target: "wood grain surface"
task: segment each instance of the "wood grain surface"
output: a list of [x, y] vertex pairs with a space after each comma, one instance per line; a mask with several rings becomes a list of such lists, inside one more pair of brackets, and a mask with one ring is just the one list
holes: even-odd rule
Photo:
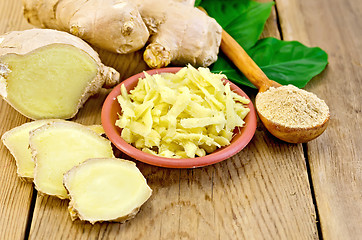
[[306, 43], [311, 46], [319, 46], [329, 54], [329, 65], [323, 73], [308, 84], [307, 89], [314, 92], [326, 101], [331, 111], [331, 119], [328, 130], [316, 141], [307, 144], [308, 156], [321, 224], [323, 235], [326, 239], [362, 239], [362, 233], [362, 157], [361, 107], [362, 99], [362, 56], [361, 52], [362, 42], [362, 22], [361, 18], [362, 8], [362, 2], [357, 0], [348, 1], [328, 0], [313, 1], [277, 0], [277, 7], [285, 11], [279, 11], [281, 22], [281, 28], [286, 40], [298, 40]]
[[[31, 183], [22, 182], [16, 175], [15, 161], [4, 145], [0, 143], [0, 239], [319, 239], [359, 239], [362, 234], [362, 208], [361, 123], [361, 54], [359, 50], [362, 46], [361, 11], [359, 0], [342, 1], [334, 0], [276, 0], [276, 5], [265, 27], [263, 37], [272, 36], [286, 40], [297, 40], [309, 46], [319, 46], [329, 53], [329, 65], [325, 71], [310, 82], [306, 89], [316, 93], [330, 105], [332, 115], [330, 125], [322, 136], [307, 144], [287, 144], [271, 136], [259, 122], [255, 135], [250, 144], [237, 155], [215, 165], [194, 169], [167, 169], [136, 162], [154, 193], [134, 219], [123, 224], [115, 223], [101, 223], [91, 224], [79, 221], [72, 222], [67, 209], [68, 201], [37, 194]], [[0, 33], [31, 28], [22, 15], [21, 1], [0, 0]], [[146, 68], [138, 53], [129, 57], [100, 52], [105, 63], [118, 69], [124, 77]], [[91, 98], [72, 121], [86, 124], [99, 124], [102, 103], [109, 90], [104, 90], [96, 97]], [[0, 99], [0, 134], [29, 120], [18, 113], [4, 101]], [[252, 99], [257, 91], [248, 88], [242, 88]], [[122, 154], [122, 158], [131, 159]]]

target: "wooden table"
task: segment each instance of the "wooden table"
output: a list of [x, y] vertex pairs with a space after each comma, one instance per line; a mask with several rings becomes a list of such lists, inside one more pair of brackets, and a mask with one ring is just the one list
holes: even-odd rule
[[[136, 239], [352, 239], [362, 239], [362, 134], [361, 130], [362, 74], [362, 19], [362, 2], [358, 0], [276, 0], [276, 5], [264, 31], [264, 36], [272, 36], [286, 40], [297, 40], [309, 46], [319, 46], [329, 54], [329, 64], [325, 71], [311, 81], [306, 88], [326, 101], [331, 111], [331, 120], [325, 133], [317, 139], [306, 144], [287, 144], [272, 137], [259, 122], [255, 136], [247, 147], [235, 156], [215, 165], [196, 169], [185, 170], [160, 168], [137, 162], [138, 166], [147, 179], [154, 193], [135, 218], [124, 224], [113, 223], [91, 224], [78, 221], [72, 222], [67, 211], [68, 201], [39, 195], [34, 189], [32, 184], [23, 182], [17, 176], [14, 160], [4, 145], [0, 143], [0, 239]], [[0, 33], [31, 28], [22, 15], [21, 0], [0, 0]], [[100, 123], [100, 110], [106, 91], [97, 97], [89, 100], [74, 120], [86, 124]], [[29, 120], [18, 113], [5, 102], [0, 99], [0, 134]], [[114, 56], [103, 54], [106, 64], [121, 65]], [[243, 88], [253, 98], [257, 91]]]

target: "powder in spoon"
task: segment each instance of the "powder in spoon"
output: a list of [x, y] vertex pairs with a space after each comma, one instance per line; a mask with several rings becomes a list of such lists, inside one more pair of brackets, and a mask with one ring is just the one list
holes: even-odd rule
[[256, 107], [260, 114], [269, 120], [286, 127], [299, 128], [303, 128], [314, 127], [323, 123], [329, 115], [329, 109], [326, 103], [314, 94], [298, 88], [292, 85], [287, 85], [276, 88], [272, 87], [266, 91], [258, 94], [256, 100]]

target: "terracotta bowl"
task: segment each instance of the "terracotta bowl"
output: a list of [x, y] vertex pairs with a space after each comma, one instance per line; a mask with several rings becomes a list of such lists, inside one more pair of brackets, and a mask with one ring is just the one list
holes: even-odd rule
[[[139, 78], [144, 78], [144, 73], [140, 73], [125, 80], [114, 88], [107, 97], [103, 106], [101, 116], [103, 126], [106, 134], [112, 143], [121, 151], [135, 159], [145, 163], [161, 167], [176, 168], [192, 168], [210, 165], [221, 161], [231, 157], [243, 149], [251, 140], [256, 130], [256, 113], [253, 105], [250, 100], [249, 106], [250, 111], [244, 120], [246, 124], [241, 128], [235, 129], [235, 135], [232, 140], [230, 145], [218, 149], [214, 152], [205, 156], [201, 157], [180, 159], [161, 157], [146, 153], [134, 147], [121, 138], [121, 129], [114, 125], [118, 118], [118, 114], [121, 113], [121, 108], [116, 98], [120, 93], [121, 86], [123, 83], [128, 91], [133, 89], [137, 84]], [[176, 67], [171, 67], [169, 68], [156, 69], [147, 71], [147, 73], [151, 75], [166, 72], [176, 73], [182, 68]], [[232, 90], [238, 94], [249, 99], [249, 97], [239, 88], [234, 84], [225, 79], [225, 82], [229, 82]]]

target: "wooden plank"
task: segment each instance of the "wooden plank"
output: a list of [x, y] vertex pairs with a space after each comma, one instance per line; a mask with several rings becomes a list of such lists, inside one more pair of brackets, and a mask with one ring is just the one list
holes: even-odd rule
[[[32, 184], [20, 180], [16, 173], [16, 167], [14, 159], [4, 145], [1, 143], [0, 150], [0, 217], [0, 239], [24, 239], [26, 229], [33, 191]], [[1, 113], [1, 135], [6, 130], [11, 128], [17, 126], [21, 119], [15, 119], [11, 122], [5, 124], [3, 116], [5, 115], [3, 111], [8, 109], [5, 107], [0, 107]]]
[[[278, 11], [282, 24], [282, 31], [285, 39], [297, 39], [311, 46], [319, 46], [329, 54], [329, 64], [326, 70], [308, 84], [307, 89], [314, 92], [327, 102], [331, 111], [331, 119], [326, 132], [321, 137], [307, 145], [308, 151], [308, 156], [321, 224], [322, 233], [325, 239], [360, 239], [362, 235], [362, 165], [361, 157], [362, 153], [361, 143], [362, 139], [361, 134], [362, 70], [361, 65], [362, 55], [360, 50], [362, 46], [361, 14], [362, 10], [362, 3], [358, 0], [345, 1], [331, 0], [322, 0], [318, 1], [308, 0], [277, 0]], [[303, 34], [299, 34], [299, 29], [303, 29]]]
[[[184, 230], [193, 229], [189, 233], [192, 239], [205, 232], [210, 234], [211, 239], [266, 239], [271, 237], [277, 239], [308, 239], [316, 237], [316, 229], [314, 223], [314, 217], [306, 175], [304, 163], [298, 160], [303, 159], [303, 154], [299, 145], [290, 145], [282, 143], [276, 143], [274, 138], [265, 134], [265, 128], [259, 128], [251, 144], [240, 153], [224, 162], [218, 164], [212, 167], [212, 171], [207, 169], [198, 169], [189, 174], [187, 184], [184, 188], [184, 194], [180, 193], [183, 199], [191, 200], [189, 207], [183, 210], [183, 219], [192, 219], [195, 223], [191, 226], [198, 226], [193, 228], [189, 226], [181, 226]], [[206, 210], [207, 212], [195, 217], [192, 213], [193, 208], [197, 209], [199, 214]], [[289, 151], [294, 151], [289, 157], [284, 154]], [[203, 192], [199, 189], [211, 189]], [[206, 185], [211, 179], [212, 182]]]
[[[15, 161], [5, 146], [1, 142], [0, 147], [0, 219], [0, 239], [24, 239], [25, 235], [33, 191], [32, 184], [21, 181], [17, 176]], [[21, 1], [0, 1], [0, 34], [17, 29], [27, 29], [29, 26], [22, 16], [21, 7]], [[25, 117], [18, 113], [3, 100], [1, 98], [0, 103], [0, 135], [12, 128], [28, 121]]]

